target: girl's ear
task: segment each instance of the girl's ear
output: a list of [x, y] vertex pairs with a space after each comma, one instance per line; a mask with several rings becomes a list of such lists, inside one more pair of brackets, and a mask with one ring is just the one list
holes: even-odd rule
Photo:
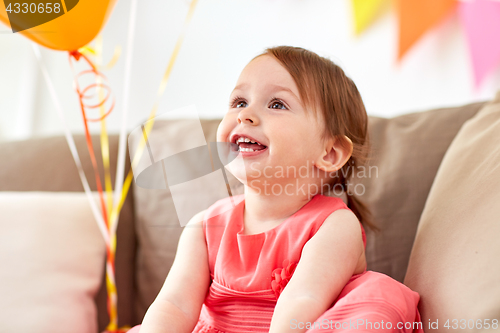
[[326, 141], [324, 149], [322, 153], [315, 162], [315, 166], [322, 170], [326, 172], [334, 172], [342, 168], [352, 155], [353, 147], [352, 141], [346, 136], [329, 139]]

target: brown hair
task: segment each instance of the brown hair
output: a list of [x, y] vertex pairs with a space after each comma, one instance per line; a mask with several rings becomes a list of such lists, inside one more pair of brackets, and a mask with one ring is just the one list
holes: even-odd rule
[[339, 184], [347, 195], [348, 206], [363, 224], [374, 230], [378, 229], [371, 220], [371, 213], [365, 204], [356, 196], [348, 191], [348, 181], [353, 175], [355, 169], [366, 162], [369, 150], [369, 143], [367, 129], [368, 117], [361, 96], [354, 82], [346, 75], [342, 69], [329, 59], [320, 56], [315, 53], [299, 47], [279, 46], [266, 49], [264, 53], [258, 56], [268, 55], [274, 57], [290, 74], [296, 83], [302, 100], [306, 105], [311, 107], [317, 112], [321, 112], [325, 121], [325, 128], [322, 138], [339, 138], [344, 145], [349, 145], [348, 138], [352, 141], [353, 149], [351, 157], [343, 167], [338, 171], [336, 176], [328, 186]]

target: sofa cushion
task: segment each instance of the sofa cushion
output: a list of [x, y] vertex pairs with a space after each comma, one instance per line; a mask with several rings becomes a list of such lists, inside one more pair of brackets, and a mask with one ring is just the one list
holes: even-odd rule
[[[55, 136], [18, 141], [4, 142], [0, 143], [0, 191], [18, 191], [83, 192], [83, 187], [67, 143], [63, 136]], [[116, 280], [118, 291], [118, 312], [120, 325], [132, 325], [136, 324], [130, 304], [133, 304], [134, 288], [134, 264], [136, 249], [135, 241], [132, 193], [129, 194], [121, 211], [117, 233], [118, 241], [117, 245], [115, 266], [116, 270]], [[91, 163], [84, 135], [73, 135], [83, 168], [92, 191], [97, 191]], [[103, 331], [109, 321], [107, 310], [105, 278], [103, 274], [101, 287], [96, 297], [96, 302], [98, 309], [99, 330]], [[111, 178], [114, 185], [118, 142], [118, 135], [109, 136]], [[93, 136], [93, 144], [96, 152], [97, 164], [102, 167], [99, 136]], [[127, 172], [130, 163], [127, 155]], [[103, 172], [101, 167], [100, 175], [103, 180]]]
[[476, 116], [465, 123], [449, 148], [440, 167], [429, 195], [420, 221], [414, 247], [412, 251], [405, 283], [421, 295], [420, 309], [424, 323], [438, 321], [439, 326], [434, 332], [449, 332], [445, 325], [448, 319], [450, 327], [466, 328], [468, 332], [481, 331], [481, 327], [486, 330], [485, 319], [489, 321], [489, 329], [493, 328], [492, 320], [497, 319], [496, 331], [500, 317], [500, 245], [499, 241], [500, 227], [500, 90], [493, 101], [480, 110]]
[[[370, 160], [366, 168], [366, 177], [358, 176], [354, 183], [363, 185], [364, 193], [361, 197], [372, 209], [374, 221], [382, 231], [377, 233], [367, 230], [367, 259], [369, 269], [385, 273], [399, 280], [403, 281], [418, 222], [427, 196], [442, 158], [454, 137], [464, 122], [476, 114], [484, 103], [477, 103], [460, 107], [439, 109], [405, 115], [390, 119], [369, 117], [369, 131], [373, 148]], [[137, 261], [138, 292], [137, 297], [137, 318], [142, 318], [159, 291], [174, 259], [178, 238], [182, 230], [176, 212], [170, 191], [135, 187], [134, 194], [138, 240], [139, 246]], [[163, 123], [154, 125], [167, 131], [173, 138], [164, 137], [164, 142], [175, 142], [175, 137], [194, 131], [194, 128], [185, 128], [186, 122], [175, 120], [159, 120]], [[202, 126], [207, 142], [215, 141], [216, 131], [220, 120], [202, 120]], [[234, 194], [243, 194], [243, 188], [236, 179], [229, 174], [229, 182]], [[189, 201], [193, 197], [186, 193], [184, 200]], [[370, 169], [373, 176], [368, 177]]]
[[0, 332], [66, 332], [97, 333], [97, 316], [94, 298], [100, 286], [104, 268], [105, 252], [104, 241], [95, 221], [87, 198], [84, 193], [44, 192], [0, 192], [0, 210], [2, 214], [0, 221], [0, 265], [2, 269], [2, 282], [0, 286]]

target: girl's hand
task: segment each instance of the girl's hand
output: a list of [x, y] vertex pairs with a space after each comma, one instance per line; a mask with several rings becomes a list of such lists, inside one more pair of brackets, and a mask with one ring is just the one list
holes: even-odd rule
[[360, 223], [352, 211], [345, 209], [335, 211], [329, 216], [318, 231], [306, 244], [303, 249], [300, 260], [292, 277], [280, 296], [276, 305], [271, 324], [270, 333], [297, 332], [305, 332], [306, 328], [298, 330], [296, 326], [292, 327], [291, 322], [302, 323], [313, 322], [331, 306], [352, 275], [364, 271], [366, 263], [364, 256], [364, 248]]

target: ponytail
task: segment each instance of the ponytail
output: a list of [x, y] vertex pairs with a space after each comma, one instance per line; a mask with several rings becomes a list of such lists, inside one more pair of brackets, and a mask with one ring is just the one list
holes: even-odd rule
[[364, 164], [366, 161], [360, 158], [355, 158], [351, 156], [351, 157], [343, 167], [339, 176], [337, 179], [337, 181], [341, 186], [347, 198], [347, 205], [349, 209], [353, 212], [361, 223], [366, 227], [374, 231], [381, 231], [373, 221], [371, 212], [365, 203], [348, 188], [348, 180], [354, 177], [354, 169], [360, 164]]
[[347, 204], [348, 208], [352, 211], [363, 225], [374, 231], [378, 231], [380, 230], [372, 221], [372, 217], [370, 211], [367, 207], [358, 197], [353, 194], [350, 194], [349, 191], [346, 191], [347, 200]]

